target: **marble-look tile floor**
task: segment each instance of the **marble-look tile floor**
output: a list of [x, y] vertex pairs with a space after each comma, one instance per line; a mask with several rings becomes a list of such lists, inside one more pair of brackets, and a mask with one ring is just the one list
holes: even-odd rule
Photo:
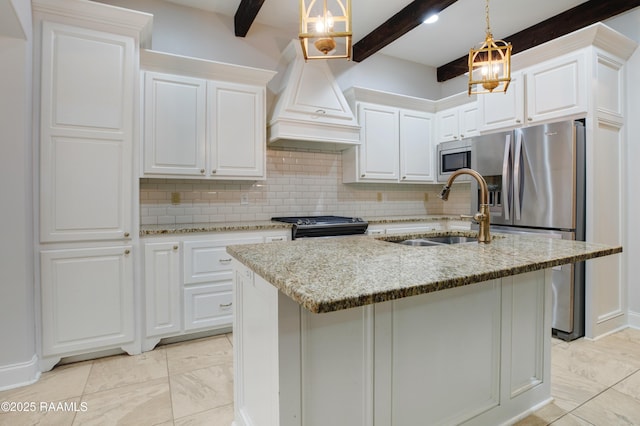
[[[37, 410], [23, 413], [0, 413], [0, 426], [40, 425], [49, 426], [87, 425], [137, 425], [180, 426], [184, 425], [229, 426], [233, 418], [233, 387], [231, 334], [212, 337], [158, 347], [153, 351], [134, 356], [122, 355], [57, 367], [44, 375], [37, 383], [21, 388], [0, 392], [0, 401], [48, 403], [56, 408], [67, 402], [67, 407], [77, 407], [76, 411]], [[571, 425], [583, 426], [640, 425], [640, 330], [627, 329], [595, 341], [578, 340], [570, 343], [554, 340], [552, 348], [552, 395], [556, 400], [518, 423], [517, 426], [542, 425], [566, 426]]]

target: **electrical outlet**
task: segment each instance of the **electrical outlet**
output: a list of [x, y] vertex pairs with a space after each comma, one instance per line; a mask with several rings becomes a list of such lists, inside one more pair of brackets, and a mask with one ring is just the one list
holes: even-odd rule
[[424, 193], [424, 202], [428, 202], [429, 197], [428, 194], [429, 193]]
[[383, 200], [382, 194], [381, 192], [377, 192], [377, 201], [380, 202]]
[[241, 198], [240, 203], [241, 205], [245, 205], [249, 204], [249, 196], [247, 193], [243, 193], [242, 195], [241, 193]]
[[171, 204], [176, 205], [180, 204], [181, 199], [180, 198], [180, 193], [178, 192], [172, 192], [171, 195]]

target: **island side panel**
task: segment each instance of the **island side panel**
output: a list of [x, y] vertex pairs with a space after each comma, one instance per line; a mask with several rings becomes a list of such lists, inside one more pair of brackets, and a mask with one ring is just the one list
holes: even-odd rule
[[[462, 287], [393, 301], [390, 316], [392, 324], [392, 334], [388, 346], [392, 352], [391, 360], [392, 390], [391, 410], [392, 418], [390, 425], [409, 425], [419, 421], [430, 425], [459, 424], [499, 405], [501, 318], [501, 291], [500, 280], [494, 280]], [[377, 340], [385, 337], [376, 335]], [[376, 314], [376, 326], [379, 319]]]
[[234, 353], [234, 396], [235, 426], [280, 426], [279, 413], [278, 384], [279, 380], [278, 339], [278, 290], [238, 262], [234, 260], [234, 289], [233, 294], [234, 314], [233, 331]]

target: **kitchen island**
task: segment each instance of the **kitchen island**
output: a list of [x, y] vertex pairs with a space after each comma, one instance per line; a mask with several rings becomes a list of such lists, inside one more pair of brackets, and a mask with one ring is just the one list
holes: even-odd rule
[[[487, 425], [508, 424], [550, 401], [551, 269], [556, 266], [622, 252], [622, 248], [589, 243], [533, 237], [496, 234], [490, 244], [471, 243], [419, 248], [367, 236], [298, 240], [280, 243], [231, 246], [226, 249], [235, 258], [234, 305], [235, 424], [260, 426], [373, 425], [401, 426], [451, 424]], [[400, 240], [425, 235], [396, 235], [387, 239]]]

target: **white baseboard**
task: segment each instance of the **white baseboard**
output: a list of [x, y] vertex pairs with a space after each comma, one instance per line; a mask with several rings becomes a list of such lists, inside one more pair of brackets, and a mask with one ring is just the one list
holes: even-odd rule
[[41, 373], [39, 369], [38, 357], [34, 354], [31, 360], [27, 362], [9, 365], [0, 367], [0, 391], [11, 389], [31, 384], [37, 381], [40, 377]]
[[640, 329], [640, 312], [636, 312], [629, 310], [628, 313], [628, 322], [629, 326], [638, 329]]

